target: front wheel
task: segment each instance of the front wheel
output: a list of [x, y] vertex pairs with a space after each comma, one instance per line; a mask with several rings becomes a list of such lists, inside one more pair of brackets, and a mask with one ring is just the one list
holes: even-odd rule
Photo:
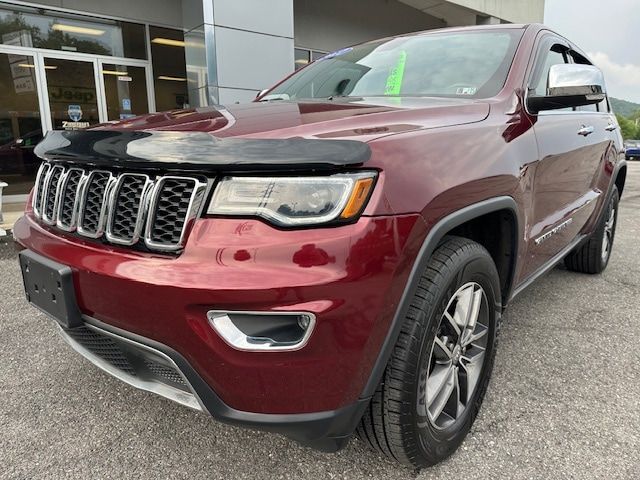
[[607, 266], [611, 255], [616, 230], [619, 201], [618, 188], [614, 186], [610, 199], [603, 212], [603, 214], [595, 231], [590, 239], [583, 245], [569, 254], [565, 259], [565, 265], [569, 270], [584, 273], [594, 274], [601, 273]]
[[493, 260], [485, 248], [470, 240], [449, 236], [446, 241], [436, 249], [422, 276], [403, 324], [402, 330], [381, 382], [357, 430], [359, 436], [376, 450], [401, 463], [419, 468], [435, 464], [454, 452], [466, 436], [480, 408], [493, 366], [499, 317], [500, 293], [499, 278]]

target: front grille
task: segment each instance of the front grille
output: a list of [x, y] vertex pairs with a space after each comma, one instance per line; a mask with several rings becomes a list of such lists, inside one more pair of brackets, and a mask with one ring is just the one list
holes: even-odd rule
[[56, 200], [57, 190], [61, 176], [64, 172], [63, 168], [59, 166], [55, 166], [51, 168], [48, 178], [45, 178], [45, 188], [43, 204], [43, 219], [49, 223], [54, 223], [54, 211], [56, 204]]
[[63, 178], [60, 188], [60, 201], [57, 222], [58, 227], [68, 231], [72, 230], [76, 222], [77, 213], [76, 206], [76, 201], [80, 183], [84, 173], [81, 169], [71, 168]]
[[78, 231], [86, 236], [93, 237], [99, 237], [102, 233], [104, 215], [104, 211], [107, 206], [108, 189], [112, 176], [110, 172], [102, 171], [93, 171], [88, 175], [81, 198], [78, 225]]
[[206, 187], [206, 182], [196, 178], [177, 176], [161, 176], [153, 180], [144, 174], [127, 172], [116, 174], [109, 171], [72, 168], [46, 162], [41, 166], [37, 177], [33, 200], [34, 213], [36, 217], [67, 232], [75, 232], [87, 238], [100, 239], [116, 244], [131, 246], [144, 244], [149, 250], [166, 251], [177, 251], [183, 247], [185, 234], [191, 220], [198, 212]]
[[47, 163], [43, 163], [37, 173], [36, 182], [33, 200], [33, 208], [36, 215], [40, 217], [42, 213], [43, 201], [45, 197], [44, 186], [46, 182], [47, 175], [48, 175], [51, 168], [51, 165]]
[[168, 177], [161, 180], [153, 200], [153, 204], [155, 207], [149, 235], [150, 240], [155, 244], [164, 246], [174, 244], [180, 241], [189, 208], [190, 199], [196, 187], [194, 180], [174, 177]]
[[111, 209], [108, 221], [108, 231], [109, 239], [117, 243], [130, 244], [135, 243], [139, 237], [142, 224], [141, 220], [143, 217], [144, 201], [147, 188], [151, 185], [151, 181], [146, 175], [136, 174], [122, 174], [118, 180], [114, 189], [113, 200], [113, 208]]

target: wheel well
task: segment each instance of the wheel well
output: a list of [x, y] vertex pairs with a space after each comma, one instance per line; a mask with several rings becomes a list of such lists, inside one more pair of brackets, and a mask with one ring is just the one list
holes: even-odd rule
[[616, 187], [617, 185], [619, 195], [622, 196], [622, 194], [624, 187], [626, 179], [627, 169], [626, 165], [621, 167], [617, 174], [615, 181]]
[[502, 295], [502, 304], [504, 308], [510, 295], [517, 251], [517, 222], [513, 212], [507, 209], [492, 212], [472, 219], [452, 229], [448, 234], [470, 239], [480, 244], [486, 248], [492, 257], [496, 266], [499, 275]]

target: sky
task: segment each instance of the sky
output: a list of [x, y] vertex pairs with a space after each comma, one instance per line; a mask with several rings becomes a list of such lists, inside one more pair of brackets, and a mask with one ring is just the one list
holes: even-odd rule
[[592, 61], [603, 70], [609, 95], [621, 99], [640, 103], [640, 0], [546, 0], [544, 23], [551, 28], [570, 40], [587, 53]]

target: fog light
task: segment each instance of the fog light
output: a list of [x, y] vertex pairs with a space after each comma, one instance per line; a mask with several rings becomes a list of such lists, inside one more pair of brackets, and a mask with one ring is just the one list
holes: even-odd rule
[[209, 323], [228, 345], [236, 349], [246, 351], [288, 351], [300, 349], [306, 344], [312, 332], [315, 322], [315, 315], [305, 312], [257, 312], [235, 311], [217, 311], [213, 310], [206, 313]]

